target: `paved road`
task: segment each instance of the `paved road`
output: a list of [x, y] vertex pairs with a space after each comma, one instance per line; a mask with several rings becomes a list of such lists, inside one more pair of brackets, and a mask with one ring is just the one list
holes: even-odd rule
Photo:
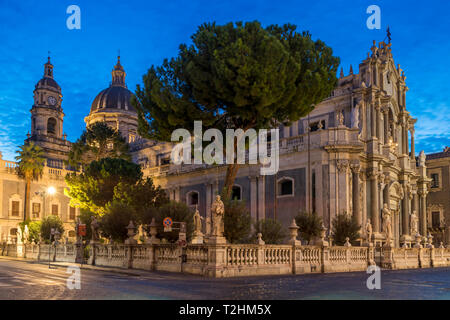
[[401, 271], [382, 271], [381, 290], [368, 290], [366, 286], [367, 274], [363, 272], [332, 274], [323, 274], [287, 276], [252, 277], [225, 279], [211, 279], [195, 276], [157, 272], [148, 272], [132, 273], [81, 269], [81, 290], [69, 290], [66, 285], [67, 277], [66, 268], [61, 266], [50, 269], [45, 265], [34, 262], [0, 259], [0, 299], [194, 299], [202, 300], [209, 299], [450, 299], [450, 268], [443, 268]]

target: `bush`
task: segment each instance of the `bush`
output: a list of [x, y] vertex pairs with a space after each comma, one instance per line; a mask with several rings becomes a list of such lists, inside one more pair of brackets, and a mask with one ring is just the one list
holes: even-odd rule
[[295, 217], [296, 223], [299, 228], [299, 232], [302, 239], [306, 241], [309, 245], [312, 239], [319, 236], [322, 229], [322, 218], [315, 213], [303, 212]]
[[243, 243], [248, 241], [251, 230], [251, 217], [248, 209], [243, 201], [231, 200], [225, 200], [224, 203], [225, 208], [224, 223], [224, 235], [230, 243]]
[[[46, 243], [49, 243], [50, 236], [51, 232], [51, 228], [55, 228], [56, 229], [60, 232], [62, 238], [64, 231], [63, 221], [62, 223], [61, 219], [57, 216], [51, 215], [42, 220], [40, 230], [41, 239]], [[53, 237], [52, 235], [52, 240], [54, 240]]]
[[[155, 211], [150, 210], [146, 211], [148, 212], [147, 221], [151, 220], [152, 212], [156, 213], [155, 220], [158, 226], [158, 237], [167, 239], [170, 242], [174, 242], [178, 240], [179, 234], [179, 230], [173, 230], [170, 232], [164, 232], [163, 222], [164, 218], [169, 217], [175, 222], [186, 222], [186, 232], [187, 240], [190, 240], [194, 229], [193, 221], [193, 217], [194, 213], [192, 211], [186, 204], [173, 201], [171, 201], [154, 210]], [[180, 226], [176, 223], [175, 227], [177, 228]]]
[[264, 219], [254, 223], [254, 233], [252, 239], [254, 243], [257, 239], [257, 234], [262, 232], [262, 238], [266, 244], [281, 244], [286, 237], [287, 236], [287, 232], [279, 221], [271, 219]]
[[350, 242], [354, 242], [360, 237], [359, 234], [360, 227], [353, 218], [346, 213], [341, 213], [336, 216], [333, 220], [332, 230], [334, 235], [334, 242], [338, 245], [344, 245], [346, 236], [348, 237]]
[[99, 222], [99, 226], [100, 232], [102, 237], [110, 238], [115, 241], [120, 242], [124, 242], [128, 237], [128, 231], [126, 228], [132, 219], [136, 227], [137, 227], [135, 220], [135, 213], [132, 207], [120, 202], [115, 201], [105, 207], [105, 214], [100, 218]]

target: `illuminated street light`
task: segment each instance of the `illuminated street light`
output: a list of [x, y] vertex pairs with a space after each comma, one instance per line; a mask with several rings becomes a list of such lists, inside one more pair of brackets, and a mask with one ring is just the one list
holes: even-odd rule
[[49, 195], [53, 195], [57, 192], [56, 191], [55, 187], [51, 186], [49, 187], [48, 187], [47, 192]]

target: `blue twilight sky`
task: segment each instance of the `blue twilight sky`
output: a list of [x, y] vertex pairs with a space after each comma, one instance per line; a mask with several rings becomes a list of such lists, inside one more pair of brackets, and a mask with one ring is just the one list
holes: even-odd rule
[[[450, 49], [450, 1], [438, 1], [320, 0], [309, 1], [297, 0], [268, 1], [264, 0], [201, 0], [179, 1], [174, 0], [82, 1], [78, 0], [36, 1], [23, 0], [15, 1], [0, 0], [0, 149], [6, 159], [13, 160], [18, 145], [22, 144], [30, 127], [30, 109], [33, 103], [33, 92], [35, 84], [42, 76], [49, 49], [54, 67], [54, 77], [62, 88], [65, 117], [64, 128], [69, 140], [74, 141], [79, 137], [85, 126], [83, 119], [89, 112], [91, 104], [97, 93], [109, 85], [112, 70], [119, 48], [127, 76], [128, 88], [134, 91], [142, 76], [152, 64], [160, 64], [165, 57], [176, 56], [179, 43], [189, 43], [191, 35], [201, 23], [215, 21], [221, 24], [231, 21], [243, 21], [260, 20], [264, 25], [290, 23], [296, 24], [299, 30], [309, 30], [315, 39], [320, 38], [333, 48], [335, 55], [339, 56], [346, 75], [351, 63], [357, 73], [359, 62], [365, 58], [373, 40], [384, 40], [386, 26], [390, 25], [392, 36], [392, 46], [395, 62], [400, 63], [407, 77], [407, 108], [418, 121], [416, 125], [416, 151], [423, 149], [427, 152], [440, 151], [446, 146], [450, 146], [450, 66], [448, 62]], [[66, 8], [73, 3], [81, 8], [81, 30], [68, 30], [66, 26]], [[366, 26], [366, 8], [374, 3], [381, 8], [381, 30], [369, 30]]]

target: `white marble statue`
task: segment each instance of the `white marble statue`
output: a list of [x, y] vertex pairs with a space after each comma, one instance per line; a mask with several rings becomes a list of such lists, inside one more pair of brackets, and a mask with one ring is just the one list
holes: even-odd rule
[[358, 104], [353, 108], [352, 115], [352, 120], [351, 127], [354, 128], [359, 128], [359, 104]]
[[420, 167], [424, 167], [425, 165], [426, 156], [423, 150], [419, 153], [419, 165]]
[[371, 223], [371, 220], [369, 219], [368, 218], [365, 229], [366, 230], [367, 240], [368, 242], [372, 242], [371, 241], [373, 230]]
[[385, 234], [386, 238], [386, 243], [387, 245], [391, 245], [392, 233], [391, 216], [391, 213], [386, 203], [385, 203], [383, 207], [382, 213], [383, 223], [383, 233]]
[[201, 234], [202, 232], [202, 224], [203, 216], [202, 218], [197, 208], [196, 209], [196, 210], [193, 217], [194, 223], [194, 233], [197, 234]]
[[224, 220], [223, 220], [225, 212], [224, 205], [219, 194], [218, 196], [217, 194], [216, 198], [211, 207], [212, 223], [212, 235], [215, 236], [219, 237], [223, 237], [224, 229]]
[[411, 234], [414, 235], [418, 233], [418, 218], [415, 210], [411, 213], [410, 222]]

